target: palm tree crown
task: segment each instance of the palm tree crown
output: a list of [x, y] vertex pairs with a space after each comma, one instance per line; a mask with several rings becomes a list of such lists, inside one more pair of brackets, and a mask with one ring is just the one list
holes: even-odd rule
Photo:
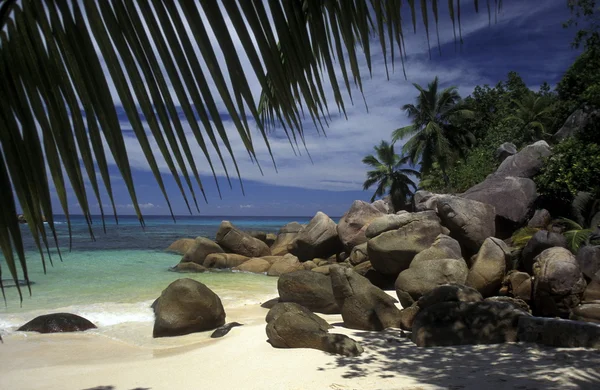
[[382, 197], [388, 189], [395, 210], [397, 211], [405, 207], [407, 201], [416, 189], [416, 185], [409, 176], [420, 177], [419, 172], [409, 168], [403, 168], [408, 164], [409, 156], [399, 156], [394, 151], [394, 144], [389, 144], [385, 141], [381, 141], [380, 145], [374, 147], [377, 156], [369, 155], [363, 158], [362, 162], [373, 169], [367, 172], [367, 179], [363, 184], [363, 189], [366, 190], [377, 183], [377, 188], [371, 199], [371, 203], [378, 197]]
[[463, 107], [456, 87], [449, 87], [439, 92], [439, 81], [437, 77], [427, 86], [427, 90], [415, 83], [415, 88], [420, 91], [415, 104], [406, 104], [402, 108], [413, 122], [409, 125], [395, 130], [392, 134], [393, 142], [412, 136], [404, 145], [403, 150], [408, 156], [410, 162], [414, 164], [420, 162], [422, 172], [426, 172], [432, 169], [434, 162], [438, 163], [444, 174], [444, 178], [447, 182], [445, 169], [450, 159], [472, 143], [473, 137], [469, 132], [461, 131], [459, 127], [453, 125], [453, 120], [462, 117], [472, 117], [473, 113]]
[[513, 101], [517, 105], [517, 109], [514, 115], [510, 116], [509, 119], [514, 119], [520, 121], [522, 124], [522, 128], [526, 133], [527, 140], [535, 141], [544, 137], [547, 133], [547, 126], [550, 124], [552, 112], [552, 108], [550, 100], [544, 96], [537, 96], [533, 93], [529, 93], [520, 101]]

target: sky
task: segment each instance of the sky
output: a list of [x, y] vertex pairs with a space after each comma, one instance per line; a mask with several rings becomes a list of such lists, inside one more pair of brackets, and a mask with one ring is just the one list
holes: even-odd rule
[[[216, 170], [222, 194], [220, 198], [208, 166], [197, 146], [192, 148], [208, 199], [208, 204], [199, 196], [200, 215], [247, 216], [311, 216], [320, 210], [331, 216], [341, 216], [355, 199], [369, 201], [374, 190], [362, 191], [367, 169], [361, 161], [382, 140], [390, 140], [392, 130], [410, 124], [400, 107], [415, 100], [416, 91], [412, 83], [425, 85], [438, 75], [442, 87], [456, 86], [463, 97], [468, 96], [476, 85], [494, 85], [505, 78], [509, 71], [517, 71], [531, 89], [536, 89], [544, 82], [555, 85], [580, 52], [570, 47], [575, 32], [561, 26], [570, 16], [565, 0], [507, 0], [495, 23], [489, 24], [486, 10], [475, 15], [471, 1], [463, 2], [462, 22], [464, 43], [457, 47], [454, 43], [451, 20], [447, 15], [446, 3], [442, 2], [439, 27], [442, 55], [438, 54], [434, 30], [432, 30], [432, 56], [430, 60], [423, 25], [419, 23], [416, 36], [405, 29], [408, 57], [405, 80], [398, 60], [394, 73], [387, 80], [381, 50], [375, 36], [371, 44], [373, 73], [371, 78], [363, 57], [360, 62], [365, 98], [369, 108], [368, 113], [357, 90], [353, 91], [355, 105], [346, 100], [348, 119], [332, 111], [332, 119], [326, 131], [327, 136], [319, 135], [313, 125], [307, 122], [305, 132], [307, 147], [313, 161], [304, 153], [296, 156], [280, 128], [269, 135], [278, 171], [274, 169], [265, 145], [259, 141], [258, 129], [254, 135], [256, 151], [264, 174], [249, 159], [228, 115], [223, 116], [240, 169], [244, 188], [243, 195], [238, 179], [232, 174], [230, 188], [221, 168]], [[161, 215], [170, 213], [167, 204], [134, 137], [113, 85], [109, 81], [121, 121], [140, 205], [145, 215]], [[163, 159], [157, 157], [175, 215], [190, 215]], [[115, 199], [119, 214], [134, 214], [128, 193], [113, 164], [111, 168]], [[250, 85], [255, 98], [260, 95], [259, 81], [250, 77]], [[79, 208], [71, 196], [70, 209], [74, 214]], [[189, 124], [183, 121], [187, 136], [193, 141]], [[92, 213], [99, 213], [98, 203], [92, 200]], [[108, 198], [104, 195], [102, 203], [108, 206]], [[233, 172], [233, 165], [228, 161], [229, 171]]]

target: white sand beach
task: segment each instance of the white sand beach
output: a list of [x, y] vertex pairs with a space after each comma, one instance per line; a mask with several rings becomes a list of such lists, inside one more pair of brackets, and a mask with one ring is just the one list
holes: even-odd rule
[[[222, 339], [208, 339], [211, 331], [136, 345], [117, 340], [99, 330], [76, 334], [37, 334], [17, 332], [6, 335], [0, 349], [0, 389], [154, 389], [400, 389], [598, 389], [600, 385], [600, 350], [554, 349], [531, 344], [509, 344], [424, 348], [419, 348], [395, 330], [380, 332], [357, 331], [343, 328], [340, 315], [321, 315], [336, 327], [330, 331], [346, 334], [358, 340], [364, 347], [364, 353], [357, 357], [343, 357], [309, 349], [274, 349], [266, 340], [264, 317], [268, 311], [254, 304], [228, 311], [227, 321], [244, 322], [244, 326], [234, 328]], [[145, 337], [151, 340], [152, 323], [145, 322], [128, 329], [122, 324], [121, 335], [130, 332], [145, 332]]]

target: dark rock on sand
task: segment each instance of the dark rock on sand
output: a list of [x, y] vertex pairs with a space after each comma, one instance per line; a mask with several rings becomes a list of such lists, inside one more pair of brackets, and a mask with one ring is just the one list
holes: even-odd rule
[[333, 294], [332, 286], [330, 277], [313, 271], [300, 270], [280, 276], [277, 284], [281, 302], [293, 302], [303, 306], [312, 311], [327, 314], [335, 314], [340, 313], [340, 311]]
[[217, 328], [225, 324], [225, 312], [219, 297], [205, 285], [193, 279], [183, 278], [172, 282], [155, 302], [153, 306], [155, 314], [155, 320], [153, 332], [153, 337], [169, 337], [210, 330]]
[[395, 306], [396, 300], [380, 289], [371, 284], [366, 278], [356, 273], [353, 269], [336, 265], [332, 265], [330, 269], [331, 284], [334, 296], [341, 313], [345, 326], [355, 329], [370, 330], [382, 330], [391, 327], [400, 327], [400, 310]]
[[333, 328], [329, 323], [320, 317], [313, 313], [307, 308], [296, 303], [290, 302], [282, 302], [274, 304], [267, 314], [265, 321], [269, 323], [277, 319], [277, 318], [285, 313], [291, 312], [294, 313], [302, 313], [307, 315], [314, 319], [319, 325], [322, 329], [326, 329]]
[[230, 330], [234, 327], [242, 326], [244, 324], [241, 324], [237, 322], [231, 322], [219, 327], [212, 333], [210, 337], [213, 338], [219, 338], [224, 336], [229, 333]]
[[281, 314], [266, 325], [266, 332], [269, 342], [273, 347], [280, 348], [308, 348], [321, 350], [330, 353], [338, 354], [346, 356], [356, 356], [362, 353], [363, 349], [357, 342], [345, 335], [328, 333], [329, 325], [325, 325], [315, 314], [300, 311], [296, 312], [289, 311]]
[[530, 315], [509, 303], [488, 301], [481, 302], [445, 302], [436, 304], [419, 311], [412, 325], [412, 339], [418, 347], [445, 346], [471, 344], [491, 344], [517, 341], [517, 333], [519, 318]]
[[93, 323], [86, 319], [77, 315], [69, 313], [56, 313], [39, 316], [28, 322], [19, 328], [18, 331], [29, 331], [43, 333], [53, 333], [68, 332], [85, 331], [85, 330], [97, 328]]

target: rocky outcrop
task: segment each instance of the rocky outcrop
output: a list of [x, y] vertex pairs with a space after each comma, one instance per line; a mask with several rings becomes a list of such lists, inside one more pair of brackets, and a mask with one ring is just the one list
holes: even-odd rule
[[594, 301], [590, 302], [586, 302], [572, 309], [569, 319], [573, 320], [591, 322], [595, 323], [600, 324], [600, 301]]
[[365, 262], [361, 263], [353, 268], [355, 272], [362, 276], [366, 278], [375, 286], [385, 290], [388, 290], [393, 288], [395, 282], [395, 278], [391, 276], [383, 274], [373, 268], [369, 260]]
[[552, 222], [552, 217], [549, 211], [545, 209], [539, 209], [535, 211], [535, 212], [532, 218], [528, 222], [527, 226], [531, 228], [535, 228], [544, 229]]
[[233, 269], [237, 271], [255, 273], [266, 273], [269, 269], [272, 264], [263, 258], [253, 258], [246, 261]]
[[225, 324], [225, 312], [220, 299], [215, 293], [202, 283], [188, 278], [183, 278], [172, 282], [162, 293], [153, 305], [155, 316], [153, 332], [153, 337], [166, 337], [175, 336], [215, 329]]
[[566, 248], [551, 248], [545, 250], [537, 257], [533, 266], [534, 284], [534, 314], [542, 316], [546, 316], [568, 318], [570, 311], [580, 303], [586, 284], [575, 257]]
[[356, 246], [352, 249], [350, 253], [349, 260], [350, 264], [354, 265], [355, 266], [364, 262], [368, 261], [368, 253], [367, 244], [366, 242], [364, 243]]
[[537, 174], [543, 166], [545, 158], [551, 155], [551, 150], [546, 141], [538, 141], [525, 147], [516, 154], [505, 159], [500, 165], [496, 171], [496, 175], [503, 176], [507, 176], [527, 178], [531, 178]]
[[271, 266], [267, 272], [267, 275], [272, 276], [279, 276], [288, 273], [304, 269], [304, 268], [297, 257], [291, 254], [286, 254], [286, 255], [277, 260], [273, 262]]
[[80, 316], [69, 313], [52, 313], [54, 314], [43, 315], [36, 317], [19, 328], [18, 331], [48, 333], [78, 332], [97, 328], [92, 322]]
[[211, 240], [207, 238], [203, 237], [197, 237], [194, 242], [186, 252], [180, 262], [181, 263], [185, 263], [192, 262], [200, 265], [204, 265], [204, 261], [209, 254], [216, 253], [223, 253], [224, 251], [218, 244]]
[[524, 247], [521, 254], [521, 262], [524, 270], [531, 274], [533, 269], [534, 259], [541, 253], [548, 248], [559, 247], [566, 248], [567, 244], [566, 238], [562, 234], [551, 232], [544, 230], [540, 230], [534, 234]]
[[235, 327], [238, 327], [244, 325], [237, 322], [231, 322], [219, 327], [212, 333], [210, 337], [213, 338], [218, 338], [223, 337], [228, 334], [231, 329]]
[[269, 323], [275, 320], [280, 316], [286, 313], [300, 313], [305, 314], [312, 317], [319, 325], [323, 329], [327, 329], [334, 328], [328, 322], [313, 313], [305, 307], [296, 303], [290, 302], [276, 303], [269, 311], [265, 319], [266, 322]]
[[415, 301], [423, 295], [431, 291], [438, 286], [451, 283], [464, 284], [469, 271], [466, 262], [461, 258], [459, 259], [440, 259], [426, 260], [412, 263], [408, 269], [400, 273], [395, 283], [395, 288], [399, 297], [402, 292], [408, 293]]
[[484, 181], [472, 187], [460, 196], [466, 198], [488, 204], [494, 207], [496, 212], [496, 237], [503, 238], [509, 237], [516, 229], [524, 225], [527, 221], [532, 211], [535, 202], [538, 197], [535, 184], [532, 179], [509, 176], [503, 176], [492, 174], [487, 177]]
[[374, 201], [374, 202], [370, 204], [378, 210], [385, 214], [389, 214], [394, 213], [393, 206], [390, 200], [386, 197], [388, 199], [382, 199]]
[[305, 227], [297, 222], [292, 222], [285, 225], [280, 229], [274, 242], [270, 248], [272, 255], [282, 256], [289, 253], [288, 247], [294, 240], [298, 234], [298, 233]]
[[193, 238], [183, 238], [177, 240], [170, 245], [165, 251], [170, 252], [178, 254], [183, 255], [194, 245], [195, 241]]
[[507, 245], [502, 241], [496, 238], [491, 237], [485, 240], [476, 256], [472, 266], [468, 273], [465, 284], [477, 290], [485, 297], [489, 297], [497, 294], [501, 287], [506, 273], [510, 266], [510, 251]]
[[200, 273], [208, 271], [208, 269], [202, 265], [194, 263], [195, 262], [187, 262], [185, 263], [180, 263], [173, 267], [169, 268], [169, 271], [175, 272], [186, 273]]
[[311, 260], [315, 258], [327, 258], [342, 251], [342, 244], [338, 236], [336, 223], [325, 214], [321, 212], [317, 212], [306, 227], [300, 232], [289, 246], [289, 252], [295, 255], [302, 261]]
[[303, 306], [314, 312], [329, 314], [339, 314], [340, 311], [333, 294], [330, 277], [316, 272], [310, 271], [303, 270], [285, 274], [280, 277], [277, 284], [281, 302], [293, 302]]
[[219, 245], [228, 251], [237, 254], [248, 257], [258, 257], [271, 255], [269, 247], [262, 241], [238, 229], [228, 221], [222, 221], [217, 232], [216, 241]]
[[524, 311], [531, 314], [531, 309], [527, 302], [523, 301], [523, 300], [511, 297], [505, 296], [492, 296], [494, 297], [489, 297], [485, 299], [485, 301], [504, 302], [512, 305], [516, 308]]
[[505, 142], [498, 147], [495, 154], [497, 161], [501, 163], [509, 157], [514, 155], [517, 153], [517, 149], [515, 145], [514, 144], [509, 142]]
[[586, 127], [590, 120], [597, 119], [600, 114], [600, 110], [591, 110], [578, 109], [570, 115], [564, 124], [558, 132], [554, 134], [553, 138], [557, 141], [560, 141], [566, 138], [571, 137], [575, 135]]
[[595, 274], [600, 271], [600, 246], [594, 246], [588, 245], [582, 247], [578, 252], [576, 258], [580, 268], [585, 277], [589, 279], [593, 278]]
[[372, 205], [363, 201], [358, 200], [353, 202], [350, 208], [342, 217], [337, 226], [338, 235], [347, 252], [351, 251], [356, 246], [367, 242], [365, 232], [370, 222], [376, 218], [388, 214], [382, 212]]
[[367, 229], [366, 235], [369, 240], [367, 246], [368, 256], [373, 267], [383, 274], [395, 276], [409, 267], [415, 255], [431, 246], [439, 234], [447, 232], [441, 225], [438, 216], [432, 211], [414, 213], [406, 213], [399, 215], [388, 215], [373, 220]]
[[484, 203], [454, 196], [441, 196], [437, 201], [437, 212], [441, 220], [442, 224], [450, 230], [450, 236], [456, 239], [465, 250], [465, 255], [469, 256], [477, 252], [486, 239], [495, 235], [495, 217], [496, 215], [494, 207]]
[[511, 270], [505, 277], [502, 283], [502, 290], [504, 294], [515, 298], [520, 299], [526, 302], [530, 302], [532, 297], [532, 280], [530, 275], [524, 272], [522, 272], [515, 270]]
[[396, 300], [391, 297], [383, 291], [372, 284], [364, 277], [360, 275], [350, 268], [344, 267], [337, 265], [332, 265], [330, 270], [331, 284], [334, 296], [342, 316], [345, 326], [353, 329], [370, 330], [382, 330], [391, 327], [400, 327], [400, 310], [395, 306]]
[[447, 302], [439, 303], [420, 310], [412, 325], [412, 339], [415, 344], [420, 347], [445, 346], [471, 344], [491, 344], [517, 341], [518, 322], [520, 317], [530, 315], [525, 312], [516, 308], [512, 304], [501, 302], [484, 301], [467, 303], [461, 302]]
[[236, 267], [246, 262], [249, 258], [245, 256], [232, 253], [215, 253], [207, 255], [203, 265], [207, 268], [228, 269]]
[[274, 347], [279, 348], [308, 348], [320, 350], [325, 352], [347, 356], [355, 356], [359, 355], [363, 352], [363, 348], [355, 341], [347, 336], [339, 334], [328, 334], [328, 327], [314, 314], [301, 311], [289, 311], [275, 317], [266, 325], [266, 333], [268, 338], [268, 342]]
[[522, 342], [533, 342], [554, 347], [565, 348], [600, 348], [600, 325], [590, 323], [560, 319], [550, 318], [530, 317], [524, 316], [519, 319], [518, 330], [518, 340]]
[[464, 284], [468, 273], [467, 263], [461, 257], [460, 247], [457, 241], [446, 235], [440, 234], [429, 248], [416, 255], [407, 270], [401, 272], [397, 278], [395, 284], [396, 293], [405, 308], [410, 301], [406, 296], [407, 293], [412, 300], [416, 300], [433, 289], [440, 285], [452, 283]]
[[600, 271], [598, 271], [591, 279], [586, 288], [584, 292], [583, 299], [585, 301], [593, 301], [597, 300], [600, 301]]

